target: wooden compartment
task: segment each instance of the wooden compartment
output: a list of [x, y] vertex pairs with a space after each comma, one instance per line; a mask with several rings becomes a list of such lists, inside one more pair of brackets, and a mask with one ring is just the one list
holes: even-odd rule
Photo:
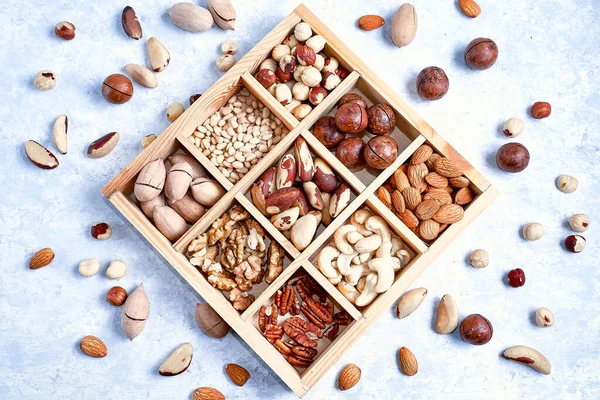
[[[301, 396], [311, 389], [377, 318], [383, 311], [388, 310], [419, 275], [497, 196], [497, 190], [430, 126], [424, 121], [359, 59], [315, 16], [301, 4], [229, 70], [151, 144], [103, 188], [102, 192], [170, 264], [297, 395]], [[326, 161], [341, 178], [351, 186], [354, 197], [348, 206], [329, 226], [320, 228], [309, 246], [300, 252], [258, 210], [246, 195], [254, 182], [290, 148], [300, 135], [305, 139], [313, 153]], [[283, 247], [285, 254], [285, 269], [270, 285], [258, 285], [254, 301], [242, 314], [233, 308], [228, 298], [210, 284], [204, 275], [191, 264], [186, 254], [188, 247], [197, 236], [210, 228], [212, 223], [236, 203], [246, 210], [264, 228], [269, 241], [275, 241]], [[415, 254], [409, 264], [396, 273], [393, 285], [365, 308], [356, 308], [313, 264], [319, 252], [330, 240], [335, 231], [360, 207], [367, 207], [388, 222], [391, 228]], [[439, 154], [452, 160], [471, 182], [471, 188], [477, 196], [466, 208], [462, 220], [449, 226], [437, 239], [428, 245], [398, 219], [377, 197], [377, 190], [424, 143], [431, 145]], [[353, 320], [334, 341], [328, 344], [307, 369], [296, 369], [266, 340], [256, 325], [261, 306], [270, 303], [277, 292], [297, 271], [305, 271], [315, 280], [338, 310], [345, 310]], [[148, 162], [171, 155], [180, 149], [192, 155], [228, 192], [174, 244], [168, 241], [145, 216], [130, 196], [135, 177]], [[314, 33], [326, 38], [325, 54], [336, 57], [349, 74], [328, 96], [300, 122], [253, 77], [262, 61], [269, 57], [274, 46], [281, 43], [300, 21], [308, 22]], [[228, 180], [210, 160], [189, 138], [200, 125], [244, 87], [263, 103], [290, 131], [258, 161], [235, 183]], [[395, 111], [396, 125], [392, 136], [399, 145], [398, 157], [394, 163], [384, 170], [363, 169], [350, 172], [309, 131], [319, 118], [335, 111], [335, 106], [342, 95], [349, 92], [361, 93], [370, 103], [386, 103]]]

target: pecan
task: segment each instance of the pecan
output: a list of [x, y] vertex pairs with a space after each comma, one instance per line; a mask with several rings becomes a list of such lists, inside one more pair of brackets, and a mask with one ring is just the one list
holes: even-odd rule
[[303, 300], [305, 299], [302, 295], [301, 290], [310, 297], [314, 295], [318, 296], [320, 301], [325, 302], [327, 298], [327, 294], [323, 288], [310, 276], [306, 276], [298, 281], [296, 285], [297, 289]]
[[331, 325], [324, 333], [327, 338], [331, 341], [335, 340], [339, 332], [339, 326], [341, 326], [337, 323]]
[[[322, 329], [325, 329], [326, 325], [323, 322], [313, 310], [309, 307], [307, 303], [303, 303], [301, 307], [301, 310], [303, 313], [308, 319], [311, 322], [317, 326]], [[314, 302], [313, 298], [308, 300], [313, 300]]]
[[314, 324], [297, 317], [292, 317], [283, 322], [283, 329], [290, 338], [297, 341], [301, 345], [308, 347], [316, 347], [317, 343], [316, 339], [321, 338], [323, 335], [322, 331]]
[[290, 310], [294, 302], [295, 298], [295, 294], [293, 289], [290, 285], [286, 285], [282, 291], [277, 291], [282, 293], [279, 297], [279, 303], [277, 303], [277, 294], [276, 297], [276, 303], [279, 307], [280, 313], [282, 316], [287, 314]]
[[270, 343], [274, 343], [278, 340], [280, 340], [283, 336], [283, 331], [282, 327], [268, 323], [265, 327], [264, 335]]
[[[292, 305], [291, 311], [290, 311], [292, 315], [299, 315], [300, 313], [301, 308], [301, 304], [299, 300], [296, 297], [296, 299]], [[294, 296], [296, 296], [295, 294], [294, 292]]]
[[333, 320], [334, 320], [336, 324], [343, 325], [349, 325], [352, 321], [352, 317], [345, 311], [341, 311], [335, 314], [334, 313]]
[[282, 340], [276, 340], [274, 344], [276, 348], [279, 352], [285, 356], [291, 355], [292, 351], [292, 345], [286, 342], [280, 341]]
[[259, 313], [258, 322], [259, 328], [264, 334], [267, 324], [277, 325], [278, 313], [278, 307], [274, 304], [268, 307], [265, 305], [261, 306]]
[[287, 358], [288, 363], [292, 364], [291, 365], [299, 367], [304, 368], [308, 367], [312, 362], [312, 360], [311, 359], [307, 359], [299, 356], [293, 355], [289, 355]]
[[291, 351], [294, 355], [310, 359], [312, 359], [318, 354], [318, 350], [314, 348], [302, 346], [300, 345], [295, 345], [297, 346], [292, 346]]

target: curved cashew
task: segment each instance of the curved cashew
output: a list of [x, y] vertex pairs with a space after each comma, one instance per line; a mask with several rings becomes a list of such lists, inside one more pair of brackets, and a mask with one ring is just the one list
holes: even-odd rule
[[338, 290], [352, 303], [355, 304], [356, 300], [360, 296], [360, 292], [351, 285], [346, 282], [340, 282], [337, 286]]
[[334, 259], [340, 255], [340, 252], [336, 249], [329, 246], [325, 246], [321, 251], [318, 256], [318, 266], [322, 273], [328, 278], [334, 278], [338, 276], [338, 271], [334, 268], [332, 264]]
[[350, 231], [346, 236], [346, 240], [351, 244], [355, 244], [359, 241], [365, 237], [360, 233], [356, 231]]
[[377, 258], [369, 261], [368, 265], [370, 270], [377, 273], [378, 277], [378, 281], [375, 290], [378, 293], [382, 293], [388, 290], [392, 285], [394, 281], [394, 270], [391, 262], [392, 258], [388, 257], [389, 258]]
[[[398, 271], [402, 267], [401, 260], [398, 258], [393, 256], [393, 243], [387, 241], [382, 243], [382, 244], [377, 251], [376, 257], [379, 258], [389, 259], [389, 262], [392, 266], [394, 272]], [[400, 251], [405, 251], [404, 249]]]
[[356, 286], [356, 289], [360, 292], [362, 292], [363, 291], [366, 284], [366, 276], [364, 276], [360, 278]]
[[351, 224], [356, 227], [357, 231], [364, 236], [369, 236], [373, 233], [367, 229], [364, 225], [366, 220], [373, 215], [372, 212], [366, 209], [360, 209], [355, 212], [352, 216], [350, 220]]
[[342, 225], [335, 231], [334, 236], [334, 240], [335, 244], [339, 251], [345, 254], [353, 254], [354, 250], [351, 244], [347, 240], [347, 234], [350, 232], [356, 231], [356, 228], [352, 225]]
[[329, 282], [333, 284], [333, 285], [337, 285], [342, 281], [343, 275], [339, 274], [336, 277], [332, 278], [328, 278]]
[[355, 305], [359, 307], [363, 307], [369, 305], [377, 296], [377, 292], [375, 291], [375, 287], [377, 284], [378, 279], [378, 275], [374, 273], [370, 273], [366, 278], [365, 284], [363, 289], [360, 295], [356, 300]]
[[353, 266], [351, 263], [352, 260], [358, 253], [355, 252], [351, 254], [340, 254], [337, 259], [338, 267], [339, 272], [344, 276], [346, 281], [354, 287], [362, 275], [363, 270], [363, 266], [359, 265]]
[[360, 254], [356, 256], [352, 259], [352, 264], [355, 265], [359, 265], [363, 263], [360, 260]]
[[369, 217], [365, 222], [365, 228], [372, 232], [377, 234], [381, 237], [382, 241], [391, 241], [391, 232], [389, 227], [386, 221], [382, 217], [375, 215]]
[[402, 249], [397, 252], [397, 257], [400, 261], [401, 268], [407, 265], [411, 260], [411, 254], [406, 250]]
[[393, 256], [397, 256], [397, 252], [405, 248], [402, 239], [398, 236], [394, 235], [393, 234], [391, 238], [392, 246], [391, 255]]
[[362, 239], [357, 242], [354, 247], [357, 252], [362, 253], [368, 253], [372, 252], [376, 250], [381, 246], [382, 242], [382, 237], [376, 234]]

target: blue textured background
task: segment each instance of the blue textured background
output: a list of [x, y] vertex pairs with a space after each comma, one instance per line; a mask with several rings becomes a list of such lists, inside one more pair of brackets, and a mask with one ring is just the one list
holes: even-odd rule
[[[480, 1], [482, 16], [471, 21], [460, 13], [454, 1], [414, 1], [420, 21], [415, 42], [401, 50], [390, 45], [389, 21], [400, 1], [306, 1], [307, 5], [360, 57], [501, 190], [502, 194], [414, 284], [430, 290], [421, 308], [407, 319], [398, 321], [391, 310], [383, 315], [307, 395], [306, 399], [341, 398], [335, 382], [342, 366], [353, 361], [362, 367], [362, 381], [343, 398], [530, 398], [599, 399], [600, 339], [598, 236], [600, 86], [599, 82], [600, 6], [596, 0]], [[0, 112], [0, 188], [0, 397], [8, 399], [188, 398], [196, 387], [213, 384], [229, 398], [292, 399], [296, 397], [234, 333], [219, 341], [204, 336], [193, 321], [194, 304], [203, 301], [101, 195], [100, 188], [141, 151], [140, 138], [149, 133], [160, 134], [167, 126], [166, 105], [207, 89], [220, 75], [213, 66], [223, 39], [235, 38], [242, 56], [296, 6], [296, 1], [233, 1], [239, 16], [236, 32], [214, 29], [200, 34], [187, 33], [171, 24], [165, 11], [173, 1], [130, 1], [144, 25], [144, 41], [127, 39], [119, 23], [124, 1], [33, 1], [3, 0], [0, 16], [0, 90], [3, 102]], [[132, 102], [113, 107], [100, 97], [101, 80], [130, 63], [147, 64], [145, 42], [149, 36], [157, 36], [172, 53], [171, 65], [158, 75], [158, 89], [136, 87]], [[104, 294], [114, 283], [103, 275], [111, 258], [126, 261], [130, 272], [117, 283], [130, 290], [143, 281], [151, 304], [151, 316], [142, 335], [131, 343], [119, 330], [120, 310], [105, 303]], [[480, 348], [462, 343], [458, 335], [436, 335], [432, 316], [441, 296], [450, 292], [457, 300], [461, 316], [477, 312], [488, 317], [496, 328], [492, 342]], [[527, 127], [519, 139], [532, 153], [530, 168], [518, 175], [503, 174], [494, 165], [495, 150], [506, 141], [499, 129], [511, 115], [523, 118]], [[24, 157], [23, 142], [33, 138], [55, 151], [51, 131], [54, 119], [63, 112], [69, 116], [69, 155], [60, 156], [61, 167], [50, 172], [37, 169]], [[462, 62], [463, 47], [477, 36], [492, 37], [500, 47], [500, 59], [490, 71], [470, 72]], [[450, 91], [442, 101], [427, 103], [418, 98], [413, 87], [419, 70], [432, 64], [444, 68], [450, 78]], [[553, 372], [549, 377], [499, 358], [502, 349], [517, 344], [532, 345], [552, 360]], [[564, 251], [561, 242], [570, 232], [565, 220], [576, 212], [586, 212], [593, 218], [585, 251], [577, 256]], [[178, 343], [192, 341], [195, 353], [191, 368], [176, 378], [159, 377], [157, 367]], [[122, 134], [116, 151], [102, 159], [88, 159], [84, 152], [91, 141], [115, 129]], [[78, 341], [87, 333], [101, 337], [109, 347], [109, 356], [99, 360], [86, 357], [78, 349]], [[399, 347], [408, 346], [419, 359], [420, 373], [410, 378], [399, 373], [395, 356]], [[235, 387], [223, 372], [225, 363], [238, 362], [250, 371], [252, 378], [244, 388]], [[369, 13], [384, 15], [388, 22], [384, 29], [365, 34], [354, 27], [358, 16]], [[51, 266], [33, 272], [26, 267], [32, 253], [45, 246], [55, 249], [56, 258]], [[40, 92], [32, 85], [35, 74], [45, 68], [56, 72], [59, 85], [52, 91]], [[535, 220], [544, 224], [547, 233], [541, 241], [526, 243], [520, 236], [521, 225]], [[474, 270], [465, 261], [472, 248], [488, 249], [492, 260], [488, 269]], [[580, 189], [570, 196], [559, 192], [553, 182], [562, 172], [579, 177]], [[532, 312], [543, 305], [555, 312], [556, 326], [542, 330], [533, 324]], [[76, 270], [79, 261], [94, 256], [103, 263], [100, 275], [83, 279]], [[539, 99], [553, 105], [552, 117], [538, 122], [528, 116], [528, 105]], [[115, 233], [107, 242], [97, 242], [88, 235], [91, 222], [107, 221]], [[77, 26], [77, 38], [68, 43], [54, 37], [53, 26], [64, 19]], [[528, 277], [525, 287], [515, 290], [502, 283], [507, 270], [522, 267]]]

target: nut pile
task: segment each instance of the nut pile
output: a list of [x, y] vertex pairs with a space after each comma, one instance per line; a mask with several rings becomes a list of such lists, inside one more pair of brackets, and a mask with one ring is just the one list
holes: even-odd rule
[[191, 264], [204, 273], [212, 286], [223, 291], [229, 292], [229, 299], [236, 310], [242, 311], [248, 308], [255, 299], [254, 295], [249, 293], [255, 285], [260, 283], [264, 280], [270, 284], [283, 271], [284, 250], [272, 239], [268, 247], [265, 242], [266, 235], [263, 229], [257, 221], [253, 219], [247, 211], [239, 207], [235, 207], [216, 220], [210, 229], [193, 240], [188, 247], [188, 253]]
[[289, 111], [299, 120], [303, 119], [312, 111], [312, 107], [320, 104], [327, 95], [338, 86], [341, 81], [348, 76], [349, 71], [339, 65], [339, 61], [334, 57], [330, 57], [323, 53], [326, 42], [322, 36], [313, 34], [311, 27], [305, 21], [295, 25], [294, 32], [285, 39], [282, 44], [275, 46], [271, 53], [271, 57], [262, 62], [255, 77], [260, 84], [265, 88]]
[[[387, 135], [393, 131], [396, 122], [394, 110], [386, 104], [378, 104], [368, 107], [366, 101], [361, 95], [354, 93], [347, 93], [339, 100], [335, 117], [327, 116], [320, 118], [313, 127], [312, 133], [324, 146], [331, 150], [336, 149], [336, 157], [347, 167], [351, 169], [363, 167], [366, 163], [369, 167], [380, 170], [387, 168], [396, 160], [398, 152], [398, 146], [395, 140]], [[347, 137], [347, 135], [364, 135], [365, 130], [374, 136], [365, 143], [361, 137]]]
[[[290, 364], [299, 368], [305, 368], [309, 366], [317, 355], [319, 342], [323, 337], [333, 342], [339, 333], [340, 327], [349, 325], [353, 319], [344, 311], [335, 312], [333, 303], [328, 300], [326, 293], [311, 276], [297, 274], [281, 289], [275, 295], [274, 302], [270, 305], [263, 305], [259, 311], [258, 322], [258, 327], [265, 337], [279, 352], [285, 356]], [[288, 314], [292, 315], [281, 323], [278, 322], [279, 317], [284, 317]], [[301, 312], [305, 316], [306, 320], [300, 316]], [[284, 335], [289, 339], [284, 341]]]
[[231, 97], [228, 102], [197, 128], [189, 138], [195, 146], [203, 150], [203, 152], [225, 177], [233, 183], [238, 182], [269, 150], [272, 146], [278, 143], [289, 131], [276, 116], [272, 114], [268, 108], [249, 93], [248, 89], [243, 89], [236, 95]]
[[393, 235], [386, 221], [367, 209], [360, 209], [355, 212], [350, 219], [349, 223], [341, 226], [335, 231], [332, 243], [322, 249], [317, 257], [318, 268], [333, 285], [337, 285], [338, 290], [352, 303], [359, 307], [367, 306], [380, 294], [388, 290], [393, 284], [396, 272], [409, 263], [412, 256], [405, 248], [403, 242], [400, 237]]
[[408, 163], [403, 164], [391, 177], [388, 182], [378, 189], [378, 197], [385, 205], [397, 215], [399, 219], [419, 237], [427, 243], [436, 239], [449, 225], [461, 221], [464, 215], [463, 207], [467, 205], [474, 199], [475, 195], [469, 187], [471, 181], [463, 175], [462, 171], [453, 161], [434, 152], [431, 146], [424, 144], [415, 151]]
[[221, 185], [216, 181], [207, 177], [204, 168], [192, 157], [186, 154], [176, 153], [168, 158], [169, 168], [161, 158], [147, 164], [139, 173], [135, 183], [134, 192], [135, 198], [140, 202], [140, 206], [145, 215], [152, 220], [161, 233], [169, 240], [173, 242], [178, 240], [188, 229], [188, 224], [194, 224], [204, 215], [206, 207], [211, 207], [223, 196], [225, 192]]
[[274, 226], [290, 239], [296, 248], [301, 251], [310, 245], [321, 222], [326, 226], [344, 210], [351, 201], [351, 189], [346, 183], [341, 183], [327, 163], [323, 159], [313, 157], [304, 138], [298, 137], [295, 142], [293, 152], [289, 152], [283, 155], [277, 164], [266, 171], [253, 186], [250, 191], [253, 203], [261, 213], [270, 217]]

